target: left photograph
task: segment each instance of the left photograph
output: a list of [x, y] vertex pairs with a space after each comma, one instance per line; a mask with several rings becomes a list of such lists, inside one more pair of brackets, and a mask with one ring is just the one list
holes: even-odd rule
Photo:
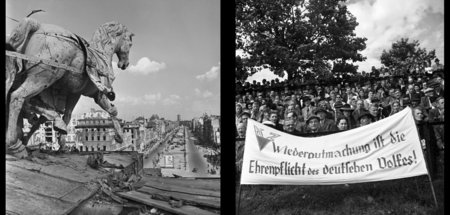
[[220, 214], [221, 143], [220, 88], [220, 1], [193, 0], [189, 1], [139, 0], [130, 2], [117, 0], [81, 1], [24, 0], [20, 1], [6, 0], [5, 98], [6, 188], [6, 214]]

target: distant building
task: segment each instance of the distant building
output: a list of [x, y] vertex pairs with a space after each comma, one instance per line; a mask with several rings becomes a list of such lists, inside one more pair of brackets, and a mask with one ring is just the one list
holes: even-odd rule
[[79, 147], [79, 151], [111, 151], [121, 146], [121, 144], [117, 144], [114, 138], [115, 133], [112, 121], [107, 112], [91, 109], [91, 111], [82, 115], [77, 121], [77, 125], [75, 127], [77, 131], [76, 139], [84, 145]]
[[203, 144], [210, 145], [220, 145], [220, 117], [218, 116], [212, 116], [214, 115], [209, 116], [205, 113], [203, 116], [196, 118], [193, 119], [191, 125], [193, 131]]

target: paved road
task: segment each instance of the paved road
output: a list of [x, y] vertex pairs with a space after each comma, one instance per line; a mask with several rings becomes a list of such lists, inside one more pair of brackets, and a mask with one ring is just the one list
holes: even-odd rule
[[167, 146], [168, 142], [168, 140], [170, 140], [172, 135], [174, 135], [178, 132], [175, 132], [169, 137], [165, 139], [167, 140], [162, 143], [161, 143], [159, 147], [151, 153], [149, 153], [147, 160], [144, 156], [144, 168], [153, 168], [157, 167], [153, 164], [153, 159], [157, 159], [158, 157], [158, 152], [160, 155], [164, 153], [163, 151], [166, 146]]
[[202, 153], [197, 148], [194, 143], [194, 141], [190, 138], [192, 135], [190, 131], [186, 128], [187, 135], [186, 136], [186, 143], [187, 163], [187, 170], [192, 172], [193, 168], [196, 168], [198, 173], [207, 173], [207, 163], [206, 158], [204, 158]]

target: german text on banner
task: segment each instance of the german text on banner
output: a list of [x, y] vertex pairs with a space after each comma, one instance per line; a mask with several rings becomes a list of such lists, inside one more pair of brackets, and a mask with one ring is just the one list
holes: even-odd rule
[[241, 184], [267, 184], [290, 185], [319, 185], [353, 183], [379, 181], [426, 175], [427, 171], [425, 162], [414, 120], [410, 108], [406, 108], [400, 112], [384, 119], [365, 126], [334, 134], [318, 137], [298, 137], [274, 129], [249, 119], [246, 134], [245, 147], [241, 178]]

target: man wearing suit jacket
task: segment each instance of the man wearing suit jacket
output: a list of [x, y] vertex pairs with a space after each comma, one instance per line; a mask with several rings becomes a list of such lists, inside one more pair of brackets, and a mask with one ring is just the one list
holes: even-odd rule
[[359, 99], [356, 104], [356, 109], [353, 111], [352, 115], [356, 122], [359, 122], [359, 117], [368, 112], [365, 108], [364, 101], [365, 100]]
[[309, 97], [305, 96], [306, 97], [303, 97], [304, 108], [302, 110], [302, 117], [303, 115], [305, 122], [309, 117], [309, 116], [313, 115], [315, 108], [315, 107], [311, 105], [311, 99]]
[[[438, 158], [438, 163], [437, 170], [438, 174], [443, 172], [445, 142], [444, 137], [445, 136], [444, 132], [444, 125], [443, 123], [441, 124], [436, 124], [432, 125], [432, 127], [434, 131], [434, 135], [436, 139], [436, 144], [438, 148], [439, 153]], [[429, 118], [428, 118], [430, 122], [444, 122], [444, 112], [445, 108], [444, 103], [444, 97], [438, 97], [436, 100], [436, 107], [435, 109], [431, 109], [429, 113]]]
[[428, 117], [429, 121], [433, 122], [436, 121], [444, 121], [444, 101], [445, 101], [444, 97], [440, 97], [436, 99], [436, 108], [429, 111], [429, 115]]
[[314, 113], [314, 114], [318, 116], [320, 120], [319, 121], [319, 131], [323, 132], [336, 131], [337, 129], [336, 125], [334, 120], [330, 119], [327, 118], [328, 113], [325, 109], [321, 108], [317, 108]]
[[433, 106], [434, 98], [434, 89], [430, 88], [428, 88], [424, 90], [425, 96], [424, 95], [421, 99], [421, 105], [426, 111], [427, 112], [425, 114], [426, 116], [430, 109], [434, 109], [435, 107]]

